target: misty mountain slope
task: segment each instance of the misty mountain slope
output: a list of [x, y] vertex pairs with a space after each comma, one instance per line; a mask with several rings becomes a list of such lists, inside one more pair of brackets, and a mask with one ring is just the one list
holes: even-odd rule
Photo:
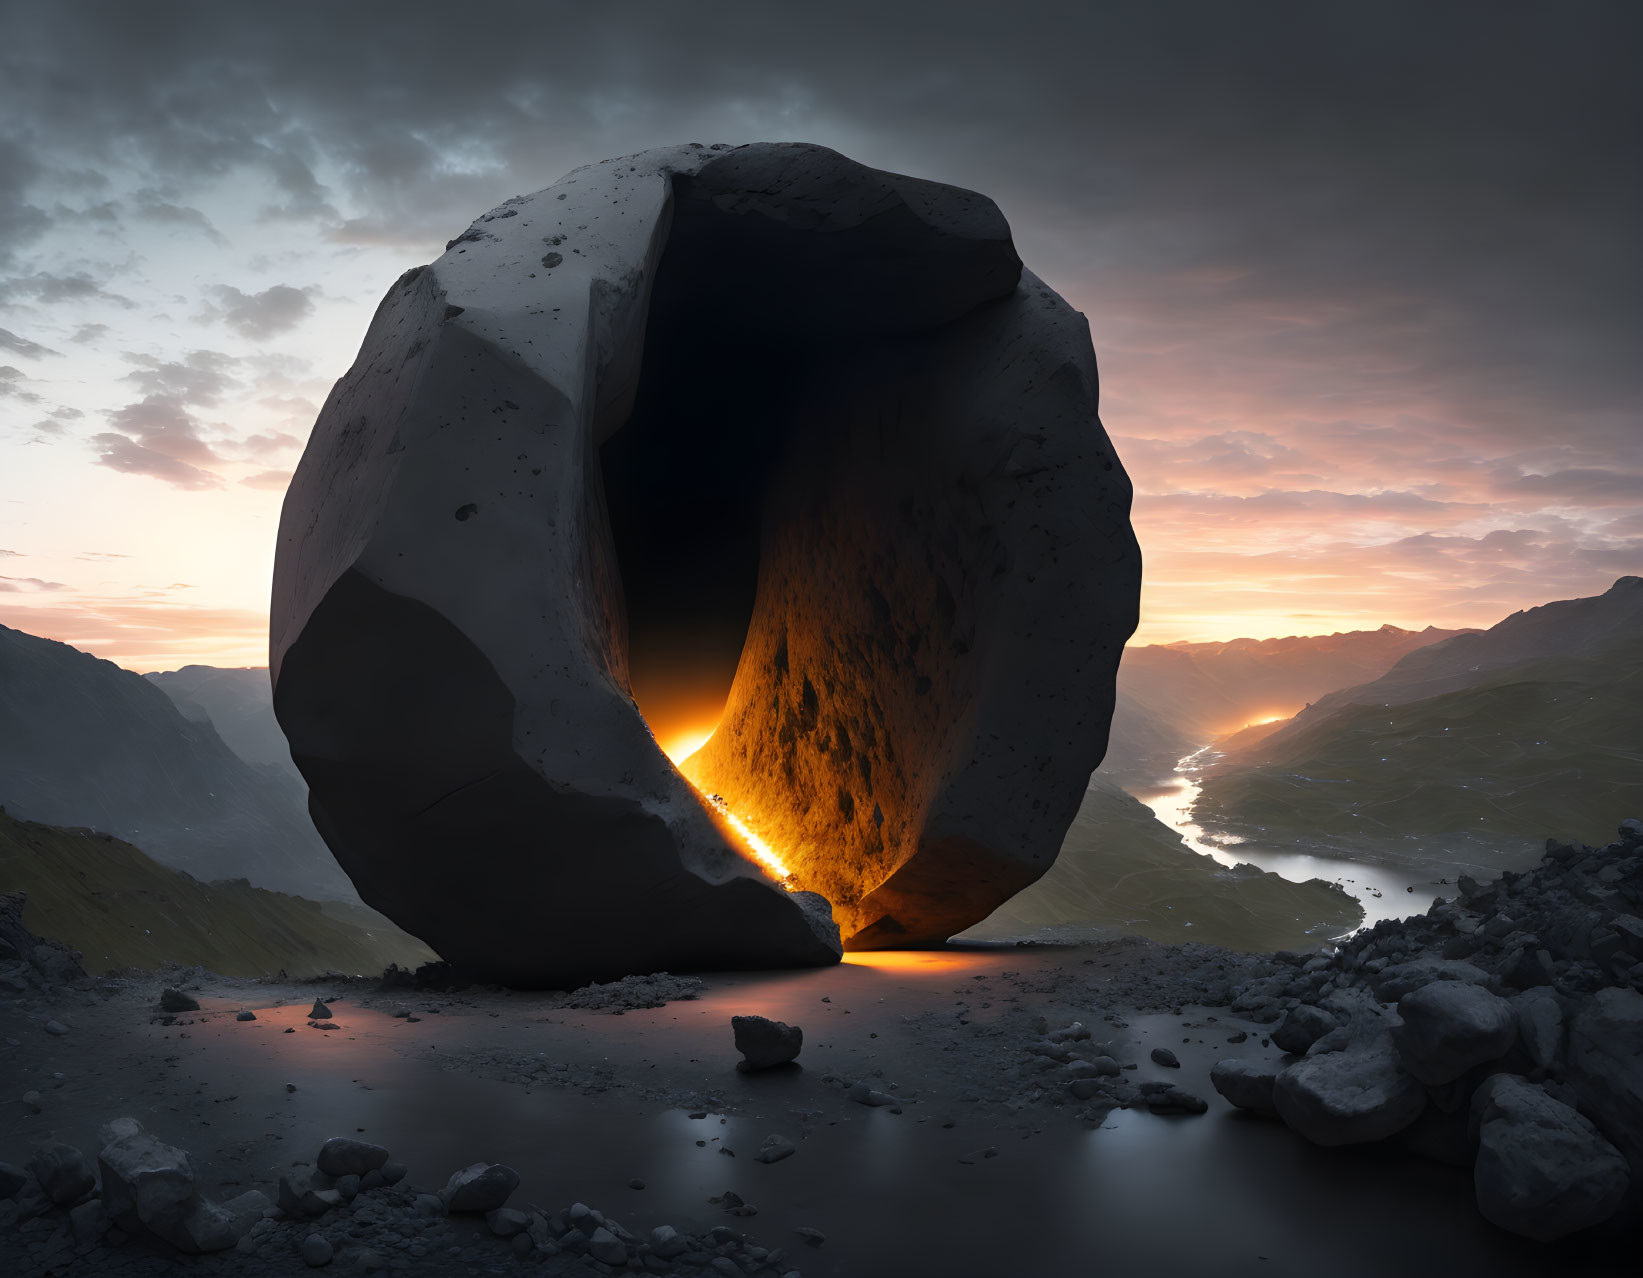
[[[1381, 679], [1323, 702], [1277, 732], [1230, 754], [1205, 777], [1197, 814], [1217, 827], [1265, 842], [1305, 838], [1426, 858], [1437, 854], [1419, 840], [1511, 849], [1548, 833], [1602, 843], [1621, 815], [1643, 807], [1643, 632], [1638, 611], [1643, 583], [1630, 577], [1602, 596], [1518, 613], [1491, 630], [1414, 654]], [[1444, 689], [1433, 696], [1412, 695], [1432, 686]]]
[[1072, 936], [1095, 929], [1137, 934], [1162, 942], [1196, 941], [1252, 952], [1286, 948], [1307, 948], [1355, 926], [1363, 918], [1359, 906], [1340, 887], [1317, 880], [1297, 884], [1249, 866], [1230, 869], [1192, 850], [1143, 804], [1098, 776], [1086, 795], [1054, 866], [1041, 878], [963, 935], [969, 939]]
[[63, 825], [89, 826], [139, 844], [157, 860], [204, 880], [245, 877], [259, 886], [310, 896], [357, 901], [357, 895], [308, 819], [304, 789], [289, 778], [247, 764], [227, 747], [209, 723], [188, 721], [163, 691], [138, 675], [63, 644], [0, 626], [0, 801], [17, 817]]
[[129, 967], [156, 968], [167, 964], [200, 965], [220, 974], [249, 977], [275, 976], [283, 969], [293, 980], [335, 971], [347, 974], [376, 974], [392, 963], [413, 967], [434, 957], [432, 951], [366, 907], [340, 902], [319, 902], [253, 887], [242, 879], [207, 884], [160, 864], [132, 845], [105, 834], [17, 820], [0, 808], [0, 892], [26, 891], [25, 922], [34, 933], [55, 938], [84, 953], [83, 966], [92, 974]]
[[1467, 632], [1430, 628], [1412, 632], [1388, 625], [1376, 630], [1258, 640], [1240, 639], [1217, 643], [1185, 643], [1127, 648], [1121, 660], [1109, 749], [1100, 771], [1116, 779], [1134, 780], [1167, 775], [1181, 756], [1256, 719], [1291, 714], [1298, 708], [1333, 691], [1378, 677], [1412, 652]]
[[1327, 716], [1348, 703], [1393, 705], [1434, 696], [1473, 685], [1490, 672], [1543, 659], [1570, 659], [1600, 654], [1626, 646], [1643, 647], [1643, 577], [1622, 576], [1602, 595], [1553, 602], [1515, 613], [1486, 630], [1464, 632], [1410, 653], [1373, 681], [1338, 689], [1295, 716], [1295, 726]]
[[174, 671], [156, 672], [142, 676], [168, 694], [186, 719], [210, 723], [227, 746], [242, 759], [254, 765], [271, 766], [300, 781], [300, 774], [292, 761], [286, 739], [273, 713], [268, 668], [220, 668], [202, 665], [190, 665]]

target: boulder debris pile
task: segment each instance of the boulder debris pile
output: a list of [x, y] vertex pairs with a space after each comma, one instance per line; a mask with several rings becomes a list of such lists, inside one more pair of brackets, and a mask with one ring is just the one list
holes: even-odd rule
[[1539, 866], [1483, 885], [1463, 876], [1456, 899], [1435, 902], [1426, 915], [1379, 924], [1346, 940], [1333, 955], [1293, 956], [1285, 970], [1242, 987], [1231, 1008], [1274, 1027], [1270, 1040], [1289, 1054], [1281, 1063], [1223, 1059], [1212, 1071], [1212, 1084], [1233, 1106], [1276, 1116], [1309, 1140], [1326, 1146], [1397, 1139], [1414, 1152], [1460, 1166], [1472, 1165], [1480, 1213], [1501, 1228], [1544, 1242], [1600, 1224], [1643, 1199], [1643, 824], [1627, 820], [1614, 843], [1601, 848], [1550, 841]]
[[[940, 942], [979, 920], [1050, 868], [1105, 745], [1119, 653], [1136, 624], [1141, 558], [1129, 523], [1130, 484], [1097, 416], [1098, 378], [1086, 319], [1022, 266], [999, 208], [978, 192], [869, 168], [818, 145], [763, 143], [660, 148], [578, 169], [553, 186], [500, 204], [392, 286], [316, 423], [281, 512], [269, 631], [274, 704], [325, 839], [365, 900], [457, 965], [506, 984], [555, 988], [649, 971], [825, 965], [858, 948]], [[724, 669], [722, 726], [680, 773], [639, 706], [648, 653], [678, 652], [670, 636], [731, 635], [696, 676]], [[702, 368], [736, 367], [702, 396]]]
[[434, 1275], [467, 1272], [508, 1260], [594, 1262], [597, 1273], [720, 1274], [800, 1278], [782, 1249], [766, 1249], [724, 1225], [697, 1235], [662, 1224], [642, 1236], [581, 1202], [558, 1211], [508, 1205], [520, 1179], [507, 1165], [478, 1163], [456, 1171], [437, 1193], [408, 1184], [406, 1167], [382, 1147], [352, 1138], [328, 1139], [313, 1161], [279, 1178], [276, 1202], [256, 1188], [220, 1203], [202, 1195], [189, 1153], [164, 1143], [126, 1116], [104, 1126], [102, 1151], [93, 1159], [65, 1143], [41, 1144], [22, 1167], [0, 1161], [0, 1230], [13, 1236], [0, 1243], [0, 1255], [26, 1256], [30, 1272], [151, 1273], [155, 1261], [185, 1253], [207, 1272], [230, 1274], [288, 1274], [335, 1265], [350, 1272]]

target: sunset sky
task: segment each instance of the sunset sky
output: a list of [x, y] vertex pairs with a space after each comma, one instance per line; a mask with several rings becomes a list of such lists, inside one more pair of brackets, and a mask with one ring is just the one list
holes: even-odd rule
[[587, 162], [676, 141], [813, 140], [872, 165], [980, 189], [1000, 203], [1026, 263], [1088, 316], [1103, 377], [1102, 416], [1133, 479], [1146, 574], [1141, 642], [1303, 634], [1382, 625], [1488, 625], [1520, 607], [1594, 592], [1643, 567], [1643, 268], [1636, 4], [1520, 3], [788, 4], [52, 4], [0, 1], [0, 623], [66, 641], [139, 670], [266, 661], [266, 601], [280, 499], [320, 402], [352, 359], [378, 298], [406, 267], [430, 261], [479, 213]]

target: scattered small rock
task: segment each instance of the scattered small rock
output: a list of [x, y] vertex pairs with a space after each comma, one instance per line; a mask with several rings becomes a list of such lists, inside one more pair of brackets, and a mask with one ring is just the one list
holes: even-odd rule
[[162, 1011], [173, 1014], [199, 1010], [200, 1004], [192, 997], [174, 988], [164, 988], [161, 993], [159, 1003]]
[[478, 1162], [453, 1174], [440, 1195], [446, 1210], [454, 1212], [489, 1212], [505, 1205], [506, 1201], [518, 1186], [520, 1179], [518, 1173], [506, 1165]]
[[803, 1041], [802, 1028], [756, 1015], [741, 1015], [731, 1017], [735, 1047], [745, 1057], [736, 1067], [743, 1072], [763, 1070], [791, 1062], [799, 1055]]
[[332, 1177], [359, 1176], [382, 1167], [389, 1160], [389, 1151], [384, 1147], [347, 1137], [332, 1137], [325, 1142], [316, 1159], [316, 1165], [320, 1171]]

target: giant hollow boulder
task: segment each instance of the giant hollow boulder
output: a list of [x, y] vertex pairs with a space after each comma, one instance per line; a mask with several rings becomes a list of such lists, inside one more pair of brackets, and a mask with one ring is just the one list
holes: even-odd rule
[[352, 367], [328, 397], [284, 501], [274, 575], [270, 659], [277, 715], [310, 788], [313, 819], [365, 900], [458, 965], [501, 982], [558, 985], [660, 968], [826, 964], [845, 947], [926, 946], [972, 925], [1048, 869], [1105, 747], [1117, 659], [1136, 622], [1140, 561], [1128, 517], [1131, 487], [1097, 416], [1097, 372], [1085, 319], [1021, 265], [1001, 211], [978, 193], [867, 168], [820, 146], [785, 144], [664, 148], [575, 170], [556, 185], [497, 207], [388, 290]]

